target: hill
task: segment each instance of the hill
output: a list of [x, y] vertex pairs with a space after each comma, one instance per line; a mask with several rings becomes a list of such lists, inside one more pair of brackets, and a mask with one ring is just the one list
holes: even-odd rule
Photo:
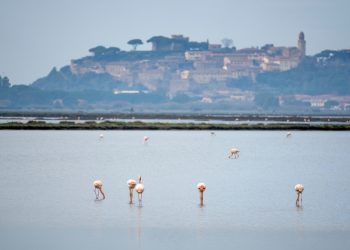
[[[265, 110], [279, 112], [294, 111], [309, 112], [325, 109], [329, 110], [346, 111], [350, 103], [350, 50], [333, 51], [327, 50], [313, 56], [300, 57], [294, 47], [288, 48], [267, 45], [259, 49], [239, 50], [232, 48], [211, 49], [199, 42], [193, 51], [187, 47], [176, 50], [142, 51], [122, 51], [114, 47], [107, 48], [100, 46], [90, 49], [92, 55], [76, 60], [58, 70], [54, 67], [48, 75], [35, 81], [29, 86], [10, 86], [9, 79], [5, 77], [1, 78], [0, 90], [0, 108], [7, 109], [113, 110], [123, 112], [132, 110], [143, 111], [234, 112], [253, 112]], [[315, 99], [322, 104], [317, 107]]]

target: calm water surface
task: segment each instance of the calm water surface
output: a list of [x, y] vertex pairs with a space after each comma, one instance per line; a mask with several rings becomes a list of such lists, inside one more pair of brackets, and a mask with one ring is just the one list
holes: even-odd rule
[[[242, 249], [350, 249], [350, 132], [338, 132], [295, 131], [290, 138], [286, 138], [286, 131], [217, 131], [214, 136], [208, 131], [102, 131], [104, 138], [99, 138], [101, 131], [0, 131], [0, 249], [132, 249], [216, 249], [225, 247]], [[137, 204], [129, 205], [126, 181], [130, 178], [136, 179], [138, 175], [142, 175], [145, 187], [142, 207]], [[107, 200], [95, 202], [92, 184], [94, 179], [103, 179]], [[295, 208], [295, 194], [293, 188], [296, 183], [304, 183], [303, 207]], [[195, 185], [199, 182], [204, 182], [208, 185], [204, 197], [205, 207], [199, 207], [199, 195]], [[241, 151], [239, 159], [228, 159], [228, 150], [237, 146]], [[151, 136], [149, 142], [143, 145], [143, 135]]]

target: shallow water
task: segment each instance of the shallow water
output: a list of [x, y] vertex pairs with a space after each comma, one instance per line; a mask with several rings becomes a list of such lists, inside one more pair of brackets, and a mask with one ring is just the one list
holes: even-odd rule
[[[0, 249], [93, 249], [102, 247], [113, 249], [137, 247], [143, 249], [210, 249], [224, 247], [243, 249], [292, 249], [296, 247], [304, 249], [347, 249], [350, 245], [350, 182], [350, 132], [294, 131], [291, 137], [287, 139], [285, 131], [216, 131], [216, 135], [211, 135], [209, 131], [0, 131]], [[130, 178], [136, 179], [138, 175], [142, 175], [145, 187], [142, 206], [138, 204], [134, 195], [135, 205], [129, 206], [126, 181]], [[107, 198], [103, 201], [95, 201], [92, 185], [94, 179], [102, 179]], [[296, 183], [304, 183], [303, 207], [295, 208], [295, 194], [293, 188]], [[199, 207], [199, 195], [195, 185], [199, 182], [208, 184], [204, 196], [205, 207]], [[228, 159], [228, 152], [231, 147], [238, 147], [241, 152], [239, 159]], [[143, 135], [150, 136], [149, 143], [143, 144]], [[99, 138], [100, 133], [104, 133], [104, 139]]]

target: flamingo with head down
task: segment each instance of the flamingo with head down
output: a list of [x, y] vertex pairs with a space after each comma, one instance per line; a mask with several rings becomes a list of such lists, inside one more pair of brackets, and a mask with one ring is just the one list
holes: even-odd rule
[[299, 207], [302, 203], [302, 193], [304, 190], [304, 186], [301, 184], [296, 184], [294, 188], [297, 195], [296, 202], [296, 206]]
[[133, 189], [134, 189], [136, 185], [136, 181], [132, 179], [129, 179], [127, 182], [129, 189], [129, 195], [130, 199], [129, 203], [132, 204], [133, 202]]
[[102, 187], [103, 185], [101, 180], [95, 180], [93, 183], [95, 195], [96, 195], [96, 200], [99, 200], [100, 198], [100, 192], [102, 195], [102, 200], [105, 199], [105, 195], [102, 189]]
[[232, 148], [230, 151], [230, 153], [229, 158], [230, 158], [234, 157], [235, 159], [239, 157], [240, 150], [236, 148]]

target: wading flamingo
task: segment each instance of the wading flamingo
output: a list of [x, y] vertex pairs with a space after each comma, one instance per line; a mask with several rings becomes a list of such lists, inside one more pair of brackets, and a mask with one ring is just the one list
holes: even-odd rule
[[296, 206], [299, 207], [302, 203], [302, 193], [304, 190], [304, 186], [301, 184], [296, 184], [294, 188], [297, 195], [296, 200]]
[[143, 139], [144, 144], [147, 143], [150, 138], [149, 136], [144, 136], [144, 141]]
[[102, 199], [105, 199], [105, 195], [102, 189], [102, 187], [103, 185], [101, 180], [95, 180], [93, 183], [95, 195], [96, 195], [96, 199], [98, 200], [100, 199], [99, 195], [101, 192], [102, 196]]
[[230, 158], [232, 158], [234, 156], [235, 159], [239, 157], [239, 153], [240, 153], [239, 149], [235, 148], [232, 148], [230, 151], [229, 159]]
[[143, 203], [142, 202], [142, 194], [144, 190], [144, 185], [140, 182], [142, 182], [141, 176], [139, 176], [139, 182], [135, 187], [136, 192], [138, 193], [138, 196], [139, 204]]
[[205, 183], [198, 183], [197, 186], [198, 191], [199, 189], [200, 195], [200, 205], [202, 206], [204, 205], [203, 201], [204, 199], [203, 195], [204, 197], [204, 191], [206, 190], [206, 186]]
[[130, 202], [128, 203], [132, 204], [133, 202], [133, 189], [134, 189], [136, 185], [136, 181], [132, 179], [129, 179], [127, 182], [129, 190]]

